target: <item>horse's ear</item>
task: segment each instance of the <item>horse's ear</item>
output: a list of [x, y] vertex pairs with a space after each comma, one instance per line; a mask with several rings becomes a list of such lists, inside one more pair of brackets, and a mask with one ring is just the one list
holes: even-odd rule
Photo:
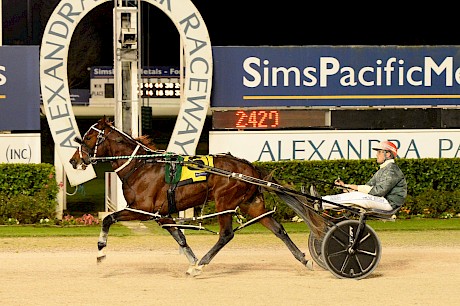
[[101, 128], [105, 127], [108, 123], [108, 121], [106, 117], [106, 115], [104, 115], [98, 122], [101, 126]]
[[75, 137], [74, 140], [76, 143], [81, 144], [82, 144], [82, 139], [79, 137]]

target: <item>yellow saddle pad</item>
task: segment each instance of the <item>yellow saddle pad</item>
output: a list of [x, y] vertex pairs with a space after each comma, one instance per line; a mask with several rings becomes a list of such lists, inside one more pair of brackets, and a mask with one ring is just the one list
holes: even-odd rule
[[[206, 181], [209, 173], [203, 170], [199, 170], [191, 169], [186, 165], [182, 167], [180, 179], [178, 185], [182, 185], [195, 182]], [[213, 156], [207, 155], [200, 156], [185, 156], [184, 159], [185, 162], [190, 161], [207, 166], [214, 167], [213, 160]]]

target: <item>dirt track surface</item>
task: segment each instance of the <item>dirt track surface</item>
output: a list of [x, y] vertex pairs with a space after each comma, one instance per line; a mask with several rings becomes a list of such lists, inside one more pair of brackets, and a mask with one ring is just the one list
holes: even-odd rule
[[[1, 272], [0, 305], [218, 305], [458, 305], [458, 287], [460, 283], [460, 231], [435, 231], [422, 234], [411, 232], [377, 232], [382, 244], [382, 255], [380, 263], [371, 275], [362, 280], [338, 279], [328, 271], [316, 266], [314, 271], [307, 270], [295, 259], [281, 241], [272, 235], [260, 235], [238, 234], [214, 259], [201, 275], [194, 278], [185, 275], [188, 265], [185, 255], [179, 253], [177, 245], [170, 236], [154, 236], [147, 233], [132, 237], [109, 237], [106, 260], [100, 264], [96, 264], [97, 238], [0, 238], [0, 264]], [[198, 257], [203, 256], [216, 241], [216, 236], [191, 235], [188, 240]], [[310, 259], [305, 234], [291, 234], [292, 238]]]

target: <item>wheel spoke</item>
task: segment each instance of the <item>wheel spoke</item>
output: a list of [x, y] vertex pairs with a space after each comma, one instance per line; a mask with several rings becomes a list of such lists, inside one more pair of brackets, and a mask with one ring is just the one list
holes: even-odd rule
[[369, 237], [370, 237], [372, 236], [368, 233], [360, 239], [360, 243], [362, 243], [366, 241]]
[[334, 235], [332, 235], [331, 238], [338, 243], [343, 247], [347, 246], [346, 245], [346, 243], [342, 242], [339, 238]]
[[341, 272], [344, 273], [346, 272], [345, 269], [350, 261], [350, 257], [352, 256], [348, 255], [347, 255], [344, 260], [342, 265], [340, 269]]
[[374, 257], [378, 254], [374, 251], [373, 252], [365, 250], [357, 249], [356, 252], [359, 253], [369, 255]]
[[341, 250], [333, 253], [329, 253], [328, 257], [331, 258], [343, 255], [344, 254], [348, 254], [348, 252], [345, 248], [345, 250]]
[[355, 255], [355, 258], [360, 270], [360, 274], [361, 273], [366, 269], [364, 268], [363, 267], [363, 266], [357, 255]]

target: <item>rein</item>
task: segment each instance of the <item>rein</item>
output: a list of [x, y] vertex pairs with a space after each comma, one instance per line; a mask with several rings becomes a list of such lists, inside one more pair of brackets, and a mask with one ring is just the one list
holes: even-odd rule
[[135, 155], [124, 155], [118, 156], [98, 157], [90, 157], [90, 160], [95, 162], [100, 161], [106, 161], [122, 159], [148, 159], [152, 158], [165, 157], [175, 156], [178, 154], [172, 153], [164, 153], [158, 154], [154, 153], [156, 154]]

